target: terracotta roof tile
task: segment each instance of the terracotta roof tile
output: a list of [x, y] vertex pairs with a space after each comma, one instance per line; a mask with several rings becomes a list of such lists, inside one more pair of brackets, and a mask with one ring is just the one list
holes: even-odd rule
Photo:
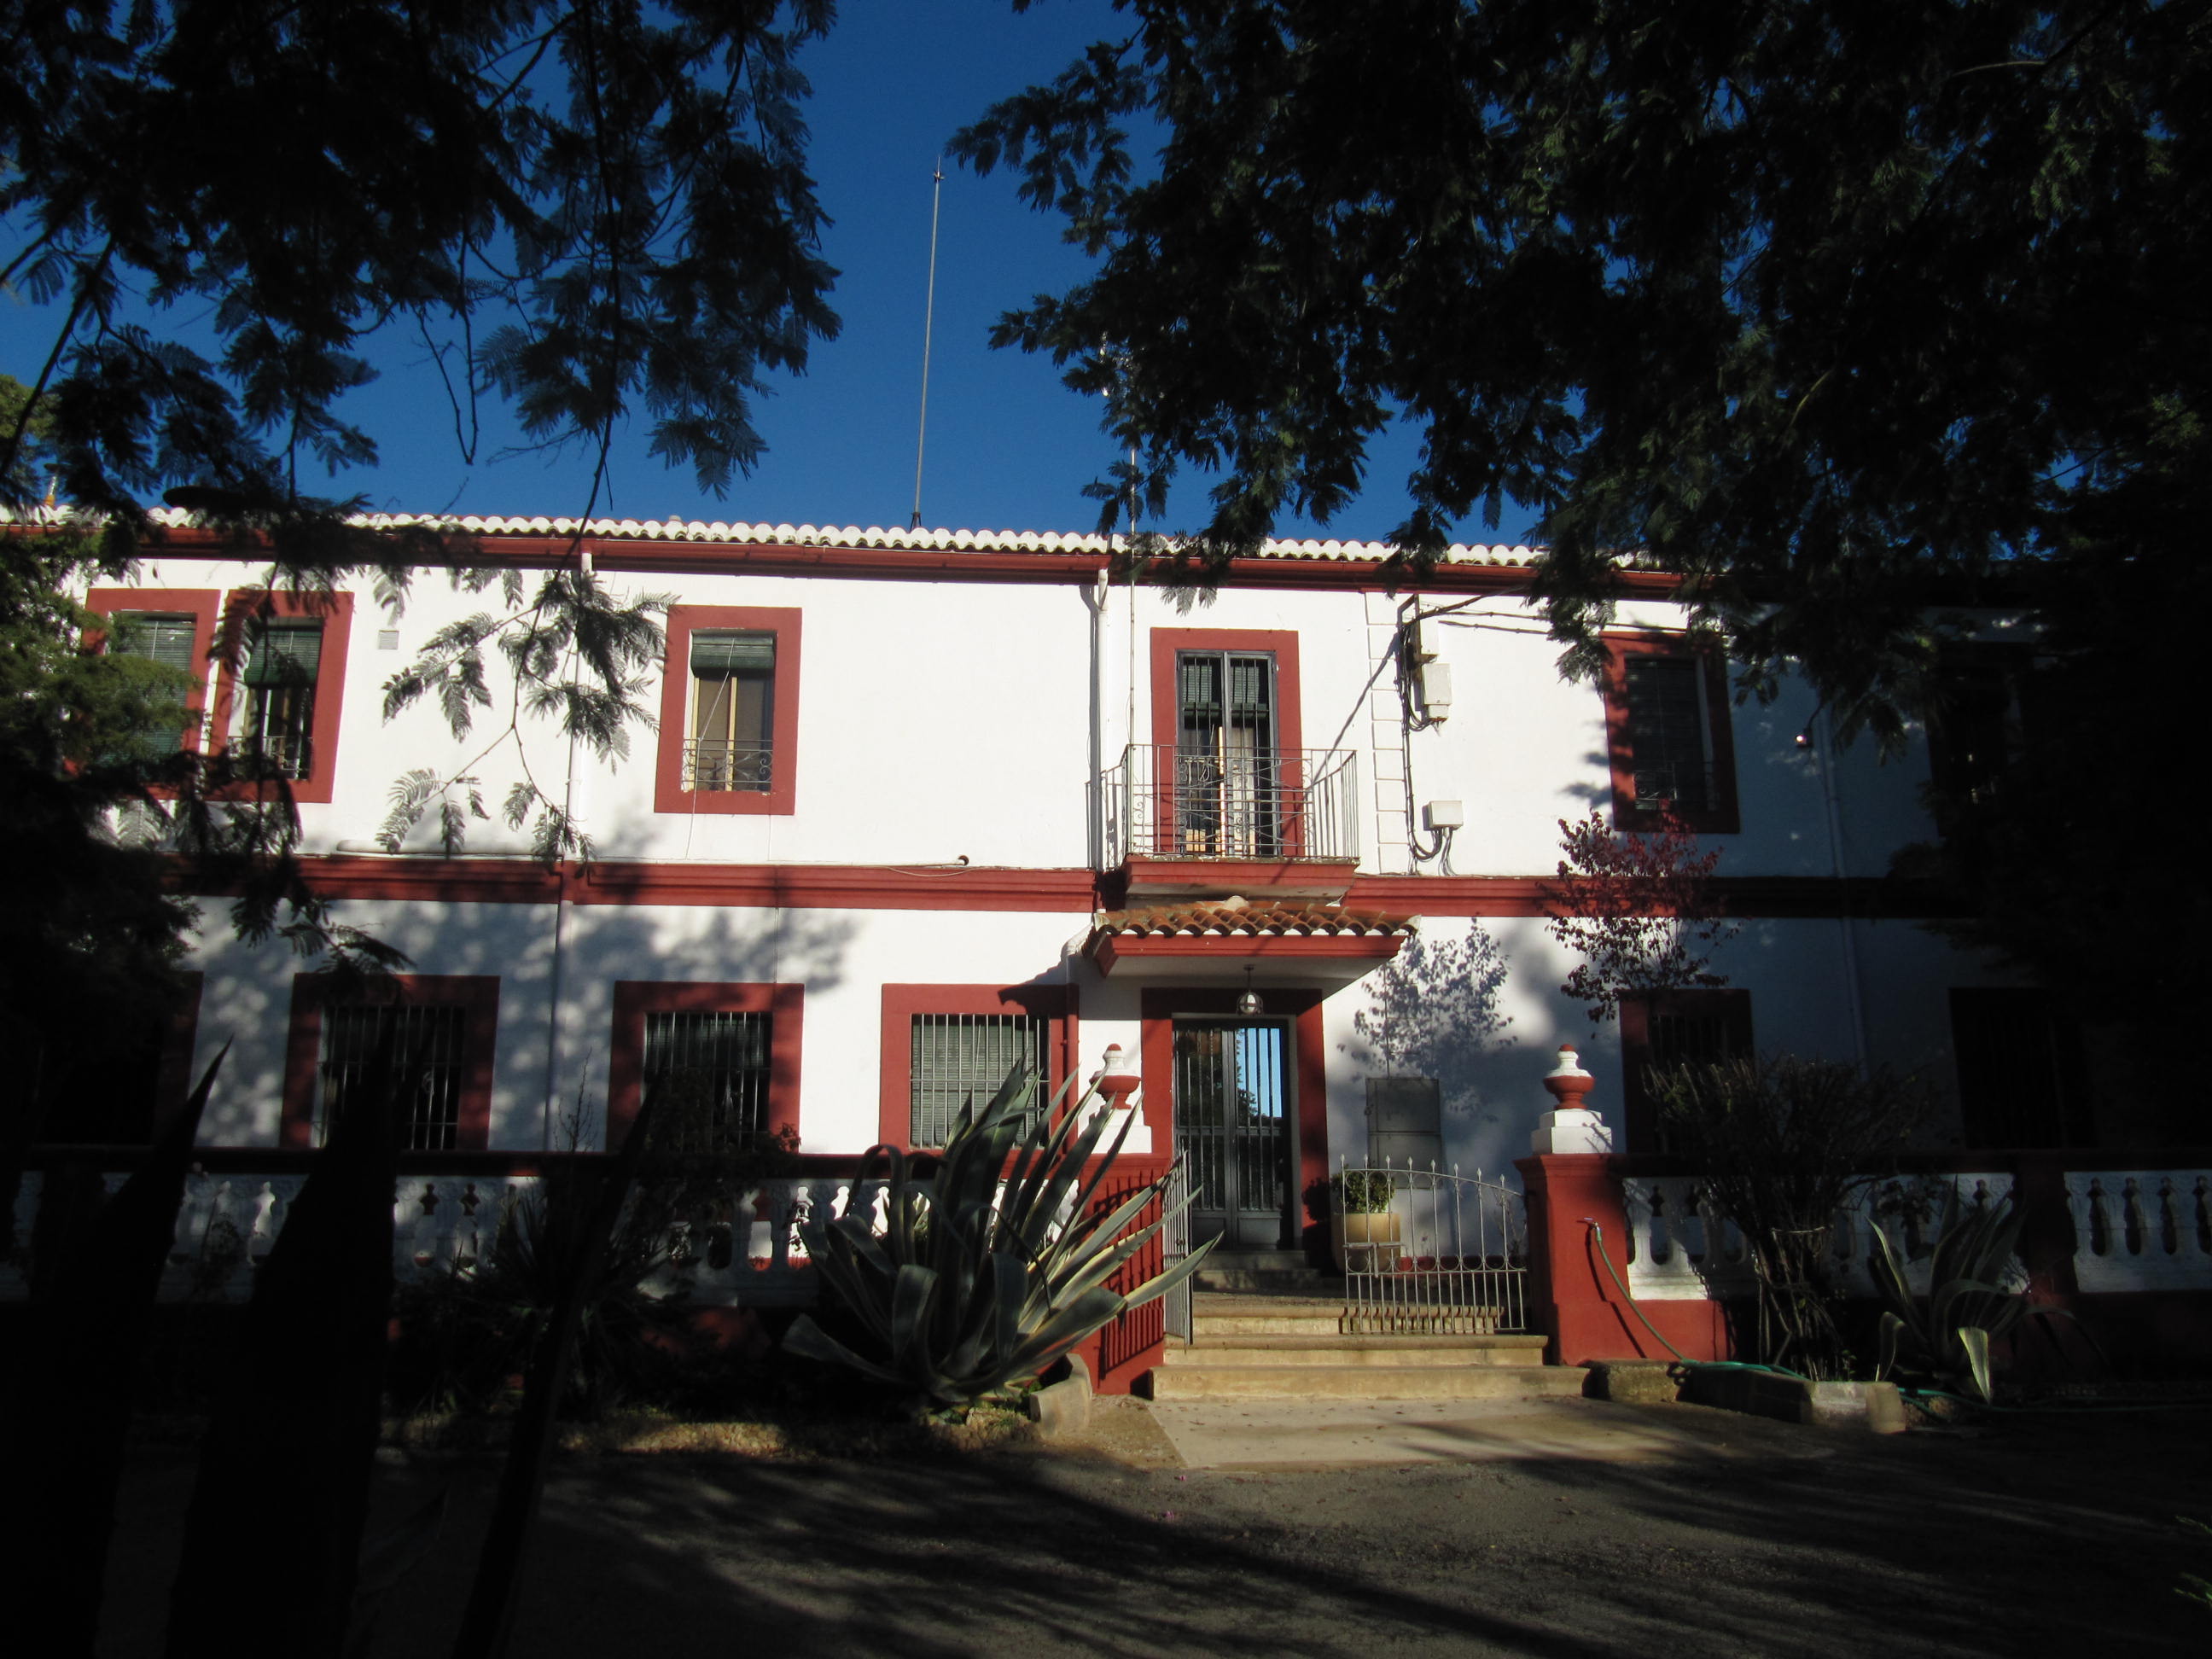
[[1096, 913], [1092, 932], [1124, 937], [1221, 936], [1406, 936], [1416, 931], [1417, 917], [1329, 905], [1228, 901], [1208, 903], [1173, 904]]

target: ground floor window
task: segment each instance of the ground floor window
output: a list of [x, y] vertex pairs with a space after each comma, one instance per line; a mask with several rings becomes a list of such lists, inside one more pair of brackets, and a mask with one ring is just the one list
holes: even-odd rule
[[1620, 1015], [1623, 1064], [1622, 1101], [1627, 1152], [1651, 1154], [1665, 1151], [1656, 1103], [1649, 1087], [1651, 1073], [1692, 1062], [1711, 1062], [1753, 1053], [1751, 993], [1731, 988], [1633, 994], [1622, 998]]
[[1046, 1104], [1073, 1071], [1073, 993], [1063, 985], [890, 985], [883, 987], [879, 1140], [911, 1149], [940, 1148], [970, 1099], [979, 1110], [991, 1100], [1016, 1062], [1026, 1063], [1042, 1082], [1036, 1104]]
[[669, 1109], [660, 1121], [679, 1150], [701, 1152], [736, 1151], [798, 1128], [804, 992], [800, 986], [746, 982], [625, 981], [614, 984], [613, 1029], [609, 1049], [608, 1146], [617, 1146], [634, 1121], [650, 1085]]
[[483, 1150], [489, 1142], [500, 981], [496, 976], [408, 975], [389, 976], [364, 993], [336, 994], [326, 975], [295, 975], [281, 1136], [284, 1146], [304, 1148], [322, 1146], [367, 1085], [380, 1047], [386, 1041], [414, 1075], [397, 1125], [401, 1148], [419, 1152]]

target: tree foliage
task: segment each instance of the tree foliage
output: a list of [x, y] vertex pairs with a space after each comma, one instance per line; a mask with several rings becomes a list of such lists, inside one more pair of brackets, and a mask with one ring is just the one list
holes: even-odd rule
[[1560, 989], [1582, 1003], [1594, 1023], [1615, 1016], [1623, 997], [1642, 993], [1722, 987], [1727, 979], [1710, 969], [1713, 954], [1741, 926], [1725, 918], [1711, 880], [1722, 853], [1717, 846], [1698, 852], [1697, 837], [1668, 811], [1659, 829], [1648, 834], [1617, 830], [1595, 811], [1579, 822], [1559, 821], [1564, 855], [1545, 896], [1547, 932], [1581, 958]]
[[[2162, 557], [2130, 532], [2166, 518], [2207, 472], [2208, 313], [2197, 293], [2212, 229], [2209, 17], [2203, 8], [2137, 0], [1923, 0], [1904, 9], [1742, 0], [1687, 9], [1560, 0], [1116, 1], [1130, 26], [1045, 85], [1002, 101], [957, 141], [969, 165], [1018, 169], [1022, 192], [1100, 262], [1094, 277], [1004, 318], [996, 338], [1065, 363], [1070, 386], [1114, 393], [1107, 417], [1157, 510], [1179, 463], [1219, 473], [1200, 547], [1218, 555], [1262, 538], [1287, 507], [1327, 520], [1362, 486], [1373, 435], [1401, 416], [1424, 438], [1395, 542], [1417, 569], [1463, 516], [1525, 503], [1550, 550], [1537, 579], [1571, 669], [1589, 672], [1624, 554], [1680, 574], [1698, 622], [1723, 629], [1753, 690], [1799, 665], [1854, 730], [1894, 740], [1924, 699], [1936, 645], [1929, 600], [2026, 592], [2050, 570]], [[1158, 167], [1141, 171], [1132, 134], [1158, 132]]]
[[[331, 483], [377, 457], [347, 398], [371, 380], [370, 342], [411, 342], [444, 375], [457, 445], [473, 461], [484, 399], [509, 402], [534, 446], [581, 448], [589, 478], [569, 510], [586, 518], [603, 497], [608, 446], [627, 421], [644, 422], [653, 453], [720, 492], [760, 453], [749, 411], [768, 374], [803, 369], [810, 342], [835, 333], [793, 52], [833, 17], [828, 0], [636, 5], [629, 0], [319, 0], [316, 5], [0, 2], [0, 281], [52, 325], [47, 349], [0, 386], [0, 514], [13, 520], [0, 605], [9, 699], [0, 730], [0, 848], [10, 869], [4, 1016], [34, 1033], [49, 1003], [130, 1018], [122, 990], [154, 1003], [195, 912], [169, 895], [161, 860], [112, 839], [115, 809], [133, 804], [152, 841], [192, 860], [194, 890], [232, 892], [238, 929], [343, 968], [391, 966], [396, 955], [338, 926], [306, 880], [289, 787], [222, 742], [146, 746], [132, 735], [176, 728], [184, 686], [144, 663], [85, 651], [89, 618], [64, 596], [125, 573], [165, 532], [148, 511], [158, 501], [193, 510], [277, 591], [313, 595], [362, 572], [396, 611], [417, 567], [441, 566], [498, 607], [441, 633], [388, 690], [387, 713], [434, 697], [460, 743], [489, 710], [498, 729], [458, 763], [400, 780], [384, 838], [395, 848], [430, 812], [449, 850], [488, 809], [475, 777], [490, 749], [509, 743], [521, 775], [498, 808], [548, 860], [590, 850], [557, 786], [540, 788], [520, 738], [525, 720], [549, 720], [603, 754], [621, 754], [660, 640], [656, 598], [617, 599], [582, 568], [538, 583], [473, 568], [467, 538], [366, 526]], [[51, 493], [65, 505], [59, 519], [27, 510]]]
[[[64, 496], [131, 533], [148, 494], [182, 488], [185, 504], [289, 517], [316, 507], [301, 478], [374, 462], [375, 441], [348, 416], [343, 398], [374, 376], [361, 347], [379, 333], [415, 337], [447, 374], [459, 441], [473, 449], [479, 393], [511, 399], [533, 441], [599, 446], [634, 411], [650, 422], [653, 451], [719, 491], [759, 453], [748, 405], [765, 373], [803, 368], [809, 338], [835, 333], [812, 184], [805, 169], [795, 45], [830, 22], [827, 0], [640, 7], [625, 0], [130, 5], [87, 3], [0, 6], [11, 52], [0, 90], [0, 211], [15, 235], [0, 277], [55, 316], [53, 346], [34, 379]], [[12, 468], [22, 433], [0, 432], [0, 459]]]

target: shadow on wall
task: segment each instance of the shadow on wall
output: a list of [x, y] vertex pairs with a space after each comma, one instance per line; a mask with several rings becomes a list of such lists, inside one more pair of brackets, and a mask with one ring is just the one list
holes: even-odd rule
[[1484, 1085], [1486, 1073], [1512, 1073], [1494, 1063], [1517, 1046], [1508, 1034], [1514, 1019], [1499, 1006], [1510, 969], [1504, 951], [1480, 921], [1473, 921], [1462, 938], [1427, 934], [1411, 939], [1396, 957], [1364, 981], [1368, 1006], [1353, 1016], [1357, 1042], [1340, 1045], [1342, 1050], [1383, 1074], [1432, 1078], [1439, 1084], [1445, 1159], [1462, 1162], [1478, 1149], [1487, 1155], [1492, 1141], [1519, 1128], [1523, 1114], [1518, 1099], [1492, 1101]]

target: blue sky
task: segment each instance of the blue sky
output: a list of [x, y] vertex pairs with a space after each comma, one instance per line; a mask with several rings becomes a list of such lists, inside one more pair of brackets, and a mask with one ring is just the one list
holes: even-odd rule
[[[933, 166], [946, 137], [1004, 94], [1054, 75], [1090, 41], [1127, 29], [1106, 0], [1049, 0], [1018, 16], [1008, 0], [842, 0], [836, 31], [806, 48], [812, 167], [831, 225], [823, 253], [842, 273], [831, 301], [844, 321], [839, 339], [816, 346], [807, 375], [782, 380], [755, 412], [769, 453], [720, 501], [648, 455], [641, 427], [619, 436], [605, 511], [618, 516], [848, 525], [905, 525], [913, 505]], [[1048, 360], [988, 349], [989, 325], [1002, 311], [1081, 278], [1085, 261], [1060, 241], [1060, 222], [1023, 207], [1006, 172], [983, 179], [948, 165], [944, 185], [922, 515], [927, 526], [981, 529], [1091, 529], [1097, 509], [1080, 491], [1114, 459], [1096, 400], [1066, 391]], [[444, 394], [419, 345], [398, 339], [369, 350], [383, 377], [349, 406], [380, 445], [381, 465], [339, 481], [386, 511], [568, 514], [581, 509], [590, 482], [584, 457], [496, 453], [514, 437], [510, 426], [489, 430], [473, 466], [463, 459]], [[1380, 539], [1402, 518], [1413, 438], [1395, 432], [1376, 445], [1368, 492], [1324, 530], [1285, 521], [1279, 532]], [[0, 368], [28, 380], [51, 342], [52, 313], [0, 298]], [[1203, 477], [1184, 478], [1163, 528], [1188, 527], [1205, 517]], [[1492, 539], [1470, 524], [1464, 537]], [[1522, 532], [1509, 520], [1498, 539]]]

